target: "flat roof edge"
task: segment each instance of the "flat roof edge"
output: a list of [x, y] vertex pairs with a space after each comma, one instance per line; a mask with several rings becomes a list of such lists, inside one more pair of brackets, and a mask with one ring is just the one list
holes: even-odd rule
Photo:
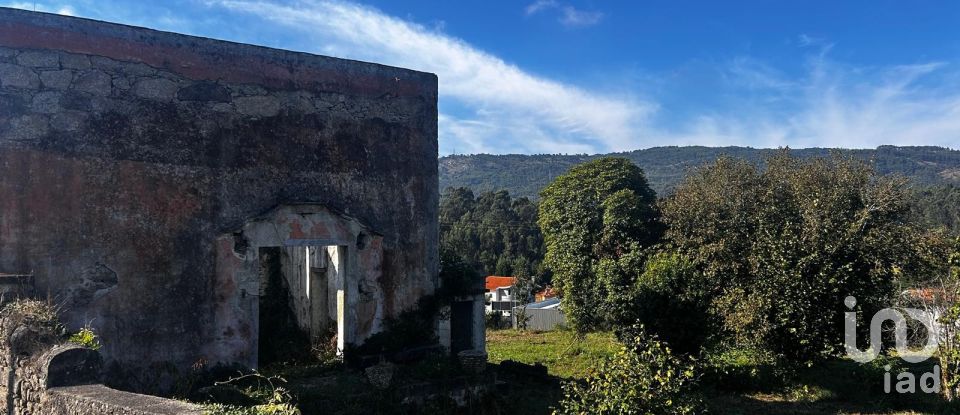
[[361, 95], [430, 96], [435, 97], [437, 93], [437, 76], [430, 73], [372, 63], [182, 34], [82, 18], [0, 7], [0, 46], [14, 48], [49, 49], [72, 53], [103, 56], [117, 60], [138, 62], [176, 73], [195, 80], [220, 80], [239, 83], [254, 83], [276, 88], [288, 89], [329, 90]]

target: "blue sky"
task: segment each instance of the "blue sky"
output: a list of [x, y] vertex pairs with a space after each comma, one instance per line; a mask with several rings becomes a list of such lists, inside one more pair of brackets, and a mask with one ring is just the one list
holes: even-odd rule
[[440, 153], [594, 153], [673, 145], [720, 145], [871, 148], [882, 144], [960, 146], [960, 1], [659, 1], [541, 0], [491, 1], [193, 0], [146, 1], [128, 0], [59, 0], [0, 2], [4, 5], [72, 15], [236, 41], [375, 62], [433, 72], [440, 77]]

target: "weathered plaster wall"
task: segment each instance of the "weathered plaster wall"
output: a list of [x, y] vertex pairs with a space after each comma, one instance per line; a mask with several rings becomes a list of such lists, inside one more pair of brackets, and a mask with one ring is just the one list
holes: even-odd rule
[[[350, 344], [360, 344], [371, 334], [380, 330], [382, 321], [389, 315], [385, 300], [399, 293], [386, 291], [381, 283], [384, 279], [384, 238], [353, 218], [332, 211], [320, 205], [284, 205], [248, 222], [234, 233], [223, 235], [217, 241], [216, 266], [218, 297], [215, 319], [221, 326], [216, 331], [223, 334], [209, 345], [207, 355], [225, 356], [220, 360], [256, 364], [257, 350], [253, 346], [257, 337], [257, 325], [252, 323], [258, 315], [258, 297], [245, 294], [259, 292], [263, 286], [258, 250], [265, 247], [286, 247], [331, 246], [327, 253], [333, 258], [328, 264], [328, 292], [335, 296], [316, 303], [316, 307], [328, 306], [328, 314], [343, 322], [337, 326], [338, 347], [343, 351]], [[303, 290], [300, 284], [290, 284], [291, 290]], [[341, 312], [338, 304], [345, 306]]]
[[365, 289], [377, 297], [356, 306], [358, 340], [378, 329], [378, 321], [413, 305], [419, 296], [433, 291], [437, 270], [437, 81], [434, 75], [390, 67], [205, 39], [80, 19], [0, 8], [0, 272], [34, 272], [38, 290], [65, 302], [64, 319], [74, 327], [90, 322], [103, 338], [105, 358], [133, 367], [168, 361], [182, 368], [202, 359], [210, 363], [241, 356], [256, 332], [239, 305], [241, 292], [235, 274], [218, 272], [218, 263], [237, 260], [233, 239], [221, 239], [243, 229], [246, 223], [280, 205], [320, 204], [355, 219], [381, 236], [379, 253], [363, 253], [379, 272]]
[[[282, 251], [282, 269], [289, 291], [290, 307], [294, 314], [301, 329], [315, 337], [328, 334], [326, 330], [337, 322], [336, 301], [338, 282], [337, 268], [338, 256], [337, 251], [341, 247], [324, 245], [288, 246]], [[376, 274], [367, 282], [375, 287]], [[382, 296], [372, 294], [369, 299], [374, 300]], [[310, 241], [300, 240], [300, 244], [309, 244]], [[261, 283], [261, 292], [266, 287]]]

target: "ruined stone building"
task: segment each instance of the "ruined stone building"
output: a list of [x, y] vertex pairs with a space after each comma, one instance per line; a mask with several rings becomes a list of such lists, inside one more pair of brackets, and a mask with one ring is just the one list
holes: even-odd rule
[[[185, 368], [198, 361], [236, 363], [257, 367], [260, 336], [275, 322], [265, 321], [261, 308], [270, 276], [282, 275], [296, 323], [309, 334], [336, 333], [338, 348], [347, 351], [383, 329], [385, 321], [414, 306], [438, 286], [438, 218], [437, 77], [431, 73], [214, 40], [69, 17], [0, 8], [0, 273], [31, 275], [34, 295], [58, 301], [63, 318], [73, 330], [89, 323], [103, 339], [105, 359], [132, 370], [159, 362]], [[482, 349], [483, 345], [481, 304], [455, 307], [454, 326], [438, 324], [441, 343], [449, 344], [451, 333]]]

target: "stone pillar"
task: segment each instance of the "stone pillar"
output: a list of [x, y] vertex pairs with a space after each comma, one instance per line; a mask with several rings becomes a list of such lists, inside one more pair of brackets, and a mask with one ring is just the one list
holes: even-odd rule
[[472, 338], [473, 342], [473, 349], [486, 352], [485, 325], [485, 305], [484, 296], [482, 295], [475, 295], [473, 302], [474, 317], [472, 320], [474, 325]]

